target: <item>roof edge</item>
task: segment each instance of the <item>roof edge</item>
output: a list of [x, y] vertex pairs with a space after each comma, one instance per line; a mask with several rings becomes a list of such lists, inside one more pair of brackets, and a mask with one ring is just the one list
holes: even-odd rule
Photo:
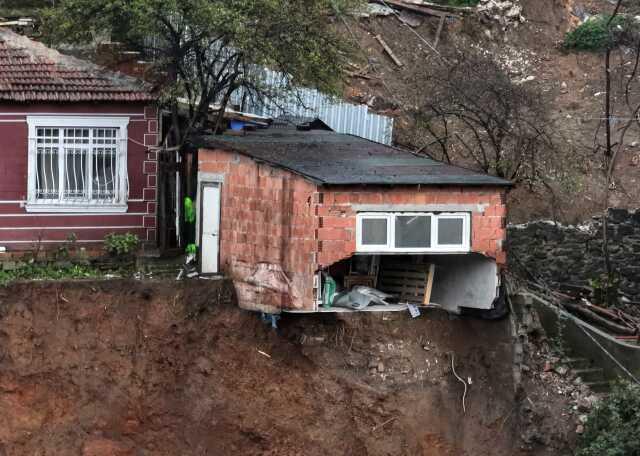
[[[384, 187], [389, 186], [422, 186], [435, 187], [439, 186], [452, 187], [480, 187], [503, 188], [511, 188], [515, 186], [514, 182], [493, 176], [497, 180], [503, 181], [501, 182], [490, 183], [476, 182], [454, 183], [443, 182], [439, 183], [360, 183], [356, 182], [350, 183], [335, 183], [326, 181], [318, 177], [304, 173], [281, 164], [274, 161], [256, 157], [240, 149], [238, 149], [214, 138], [209, 136], [206, 140], [202, 137], [197, 137], [190, 141], [193, 148], [207, 150], [220, 150], [237, 153], [248, 158], [257, 163], [264, 163], [275, 168], [285, 170], [294, 174], [302, 177], [317, 185], [329, 187], [348, 186], [380, 186]], [[198, 139], [202, 139], [207, 145], [198, 145], [193, 142]], [[394, 149], [404, 152], [409, 152], [417, 156], [421, 156], [410, 151], [394, 147]], [[447, 166], [453, 166], [444, 163], [437, 161]], [[469, 170], [458, 166], [455, 166], [457, 168]], [[374, 141], [369, 141], [375, 143]]]

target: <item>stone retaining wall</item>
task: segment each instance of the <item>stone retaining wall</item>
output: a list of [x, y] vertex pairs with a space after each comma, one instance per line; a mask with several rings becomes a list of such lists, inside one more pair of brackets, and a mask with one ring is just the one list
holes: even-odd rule
[[[525, 225], [508, 226], [509, 265], [515, 269], [523, 266], [533, 274], [552, 284], [589, 285], [589, 280], [596, 278], [605, 271], [604, 260], [602, 252], [602, 223], [596, 218], [580, 226], [564, 226], [545, 221], [531, 222]], [[609, 225], [608, 229], [612, 265], [620, 275], [620, 290], [633, 300], [640, 301], [640, 210], [610, 209], [609, 214]]]

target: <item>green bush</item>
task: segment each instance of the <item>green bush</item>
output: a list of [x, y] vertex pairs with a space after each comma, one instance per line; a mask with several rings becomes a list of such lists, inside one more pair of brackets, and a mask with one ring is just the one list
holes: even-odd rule
[[105, 249], [109, 254], [120, 256], [132, 254], [137, 250], [139, 244], [139, 240], [138, 236], [130, 233], [120, 234], [110, 233], [105, 237], [104, 244]]
[[585, 425], [585, 430], [578, 444], [577, 456], [629, 456], [640, 455], [640, 386], [636, 384], [624, 383], [615, 387], [610, 395], [604, 400], [591, 412]]
[[612, 16], [609, 15], [599, 15], [590, 18], [573, 30], [568, 32], [565, 36], [564, 45], [565, 49], [570, 49], [592, 51], [599, 51], [622, 44], [628, 43], [637, 31], [637, 25], [635, 19], [620, 15], [615, 17], [609, 26], [607, 25]]

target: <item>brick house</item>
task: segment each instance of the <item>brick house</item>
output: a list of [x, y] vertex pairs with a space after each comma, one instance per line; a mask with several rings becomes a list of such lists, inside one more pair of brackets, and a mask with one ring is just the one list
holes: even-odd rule
[[500, 269], [505, 266], [506, 194], [511, 182], [448, 165], [406, 151], [331, 131], [271, 127], [242, 135], [229, 134], [203, 137], [194, 141], [198, 162], [198, 215], [197, 226], [202, 272], [222, 272], [234, 278], [240, 307], [273, 313], [283, 311], [323, 311], [323, 286], [330, 275], [342, 289], [357, 284], [365, 284], [400, 295], [403, 301], [439, 305], [453, 312], [466, 308], [492, 310], [500, 290]]
[[3, 165], [0, 169], [0, 247], [9, 252], [44, 247], [54, 247], [74, 236], [80, 244], [97, 247], [107, 233], [135, 233], [144, 241], [155, 242], [157, 166], [156, 153], [148, 150], [158, 142], [158, 116], [150, 89], [135, 79], [110, 72], [84, 61], [64, 55], [6, 29], [0, 29], [0, 159]]

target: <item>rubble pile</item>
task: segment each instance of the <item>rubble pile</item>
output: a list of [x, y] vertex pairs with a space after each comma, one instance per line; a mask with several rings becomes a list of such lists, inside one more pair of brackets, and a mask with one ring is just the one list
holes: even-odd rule
[[480, 0], [480, 1], [476, 10], [493, 20], [499, 22], [502, 26], [506, 27], [510, 25], [516, 25], [526, 21], [522, 13], [522, 7], [519, 0], [504, 1], [496, 0]]
[[[549, 446], [555, 441], [569, 438], [569, 432], [578, 435], [584, 433], [584, 425], [591, 410], [596, 406], [608, 389], [597, 392], [592, 389], [592, 384], [581, 377], [581, 372], [588, 372], [577, 368], [581, 365], [575, 363], [582, 358], [571, 358], [563, 345], [547, 337], [537, 313], [525, 305], [521, 316], [516, 317], [516, 331], [520, 340], [519, 373], [522, 396], [520, 407], [522, 449], [531, 450], [538, 444]], [[550, 413], [555, 414], [564, 425], [553, 428], [539, 418]], [[554, 404], [550, 410], [550, 403]]]

